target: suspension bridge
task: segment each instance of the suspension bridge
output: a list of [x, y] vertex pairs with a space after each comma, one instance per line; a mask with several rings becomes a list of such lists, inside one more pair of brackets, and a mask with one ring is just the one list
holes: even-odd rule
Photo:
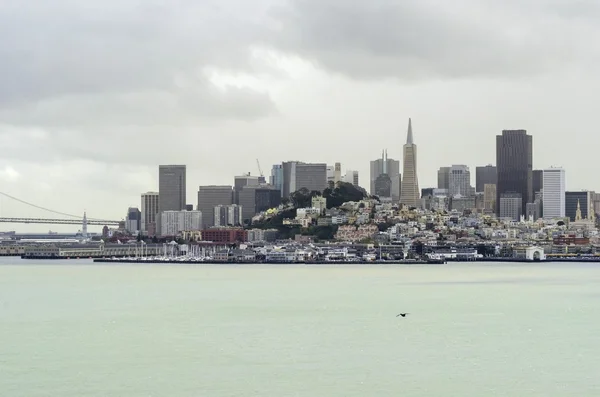
[[114, 226], [121, 222], [117, 220], [111, 220], [91, 218], [87, 218], [86, 215], [80, 216], [57, 211], [34, 204], [20, 199], [0, 191], [0, 195], [34, 208], [40, 209], [60, 216], [63, 218], [39, 218], [17, 217], [0, 217], [0, 223], [11, 223], [34, 224], [55, 224], [78, 225], [82, 225], [85, 219], [87, 225], [97, 225], [101, 226], [108, 225]]

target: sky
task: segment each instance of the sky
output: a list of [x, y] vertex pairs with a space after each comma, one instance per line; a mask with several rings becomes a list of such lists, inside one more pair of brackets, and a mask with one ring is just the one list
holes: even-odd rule
[[[86, 211], [91, 218], [123, 219], [129, 206], [140, 206], [140, 193], [158, 190], [158, 164], [187, 164], [188, 202], [195, 205], [198, 185], [232, 184], [234, 175], [259, 173], [256, 158], [267, 176], [273, 164], [289, 160], [342, 164], [342, 170], [359, 170], [361, 185], [369, 187], [369, 163], [387, 149], [389, 157], [401, 160], [409, 116], [418, 148], [418, 175], [421, 188], [435, 186], [438, 167], [464, 163], [471, 168], [473, 185], [476, 165], [495, 164], [495, 136], [505, 129], [526, 129], [534, 138], [534, 168], [565, 167], [568, 190], [600, 190], [596, 172], [597, 94], [600, 90], [600, 3], [594, 0], [458, 0], [450, 2], [373, 0], [366, 2], [339, 0], [105, 0], [1, 1], [0, 7], [0, 191], [38, 205], [74, 215]], [[0, 217], [51, 217], [55, 215], [0, 196]], [[37, 231], [74, 229], [66, 226], [2, 224], [0, 230]]]

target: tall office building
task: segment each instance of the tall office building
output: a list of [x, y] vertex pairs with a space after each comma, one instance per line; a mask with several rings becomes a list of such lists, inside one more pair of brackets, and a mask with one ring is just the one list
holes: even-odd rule
[[281, 196], [279, 195], [279, 191], [270, 186], [249, 186], [244, 187], [239, 193], [240, 205], [242, 209], [242, 219], [244, 223], [250, 222], [251, 220], [256, 214], [278, 206], [281, 204]]
[[533, 170], [532, 173], [532, 190], [534, 197], [536, 193], [543, 191], [543, 170]]
[[270, 181], [270, 185], [277, 189], [277, 190], [282, 191], [283, 183], [283, 169], [281, 164], [276, 164], [272, 166]]
[[532, 136], [527, 134], [526, 130], [503, 130], [501, 135], [496, 136], [497, 190], [498, 204], [502, 194], [512, 192], [521, 194], [522, 200], [522, 209], [526, 209], [526, 204], [533, 201], [532, 178], [532, 164], [533, 160], [532, 149]]
[[[381, 158], [370, 162], [370, 194], [379, 196], [388, 191], [386, 186], [389, 182], [389, 192], [390, 196], [382, 196], [385, 197], [391, 197], [393, 202], [398, 202], [400, 198], [401, 175], [400, 172], [400, 161], [388, 158], [387, 150], [383, 150]], [[388, 177], [382, 177], [385, 173]]]
[[156, 235], [156, 224], [157, 220], [156, 217], [159, 211], [159, 192], [146, 192], [141, 195], [141, 228], [142, 234], [147, 235], [152, 237]]
[[543, 176], [543, 213], [544, 219], [548, 219], [565, 218], [565, 192], [566, 188], [565, 173], [564, 169], [556, 167], [557, 168], [552, 168], [544, 169]]
[[186, 165], [159, 165], [159, 212], [168, 211], [177, 211], [184, 210], [186, 206]]
[[407, 137], [406, 143], [403, 148], [404, 159], [400, 203], [401, 204], [411, 207], [420, 207], [420, 192], [418, 184], [417, 165], [417, 145], [414, 144], [411, 120], [409, 117]]
[[484, 186], [487, 184], [492, 184], [497, 185], [497, 171], [496, 166], [489, 165], [476, 167], [476, 181], [475, 188], [476, 192], [484, 192]]
[[199, 186], [198, 195], [198, 202], [197, 209], [202, 212], [202, 229], [215, 226], [214, 213], [214, 208], [219, 205], [229, 206], [229, 205], [233, 204], [233, 193], [232, 186], [228, 185], [212, 185], [208, 186]]
[[440, 167], [438, 171], [437, 178], [438, 181], [437, 186], [438, 189], [444, 189], [449, 190], [449, 179], [450, 167]]
[[565, 193], [565, 216], [570, 218], [571, 221], [575, 221], [578, 204], [580, 208], [582, 219], [588, 219], [589, 215], [592, 210], [595, 193], [591, 191], [569, 191]]
[[299, 190], [304, 187], [310, 191], [318, 191], [322, 192], [327, 186], [327, 165], [323, 163], [306, 163], [295, 161], [291, 161], [282, 163], [283, 169], [283, 197], [289, 197], [291, 193]]
[[357, 187], [359, 187], [359, 172], [354, 170], [347, 170], [346, 173], [343, 178], [343, 182], [350, 183]]
[[449, 167], [448, 182], [448, 189], [450, 197], [460, 196], [469, 197], [474, 195], [472, 191], [473, 190], [470, 183], [471, 179], [469, 167], [465, 165], [453, 165]]
[[240, 176], [235, 176], [234, 180], [234, 184], [233, 191], [234, 189], [233, 204], [239, 204], [239, 192], [246, 186], [256, 186], [260, 185], [260, 177], [251, 175], [248, 173]]
[[136, 207], [130, 207], [127, 212], [126, 223], [126, 230], [135, 235], [141, 231], [141, 211]]

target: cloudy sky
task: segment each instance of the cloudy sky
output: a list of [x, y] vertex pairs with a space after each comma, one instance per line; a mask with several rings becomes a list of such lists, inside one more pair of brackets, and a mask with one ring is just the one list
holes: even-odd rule
[[[400, 159], [408, 118], [412, 117], [415, 140], [419, 148], [419, 176], [421, 187], [434, 186], [438, 167], [453, 164], [479, 165], [495, 163], [495, 136], [503, 129], [527, 129], [534, 138], [534, 167], [563, 166], [567, 171], [567, 189], [600, 189], [600, 181], [596, 178], [597, 128], [597, 97], [600, 90], [600, 3], [594, 0], [490, 0], [420, 1], [386, 0], [357, 1], [339, 0], [102, 0], [11, 0], [0, 2], [0, 191], [57, 211], [113, 219], [124, 218], [127, 206], [139, 206], [139, 193], [157, 189], [158, 164], [188, 164], [188, 202], [195, 204], [197, 185], [232, 183], [233, 176], [245, 172], [257, 173], [256, 157], [266, 173], [281, 160], [342, 163], [342, 169], [359, 169], [361, 184], [368, 186], [369, 163], [386, 147], [390, 157]], [[53, 216], [3, 197], [0, 201], [0, 216]], [[0, 230], [61, 230], [57, 227], [3, 224]]]

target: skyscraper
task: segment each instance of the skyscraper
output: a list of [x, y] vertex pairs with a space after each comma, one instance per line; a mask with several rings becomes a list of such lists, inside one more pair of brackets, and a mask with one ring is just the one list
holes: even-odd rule
[[186, 206], [186, 165], [159, 165], [159, 212], [168, 211], [177, 211], [184, 210]]
[[233, 204], [233, 193], [232, 186], [228, 185], [210, 185], [208, 186], [199, 186], [198, 195], [198, 200], [197, 209], [202, 212], [202, 227], [205, 228], [211, 227], [215, 225], [214, 212], [214, 208], [219, 205], [229, 206], [229, 205]]
[[543, 189], [543, 170], [533, 170], [532, 173], [532, 191], [534, 196], [534, 198], [536, 193], [541, 192]]
[[[526, 130], [503, 130], [501, 135], [496, 136], [496, 153], [497, 175], [498, 179], [497, 184], [497, 203], [500, 204], [500, 198], [502, 194], [512, 192], [521, 194], [522, 200], [522, 209], [526, 208], [526, 204], [533, 201], [532, 180], [532, 164], [533, 160], [532, 151], [532, 136], [527, 134]], [[499, 215], [499, 207], [497, 210]]]
[[565, 180], [565, 170], [561, 168], [551, 168], [543, 170], [543, 203], [544, 219], [565, 218], [565, 189], [566, 185]]
[[438, 179], [437, 188], [440, 189], [444, 189], [449, 190], [449, 179], [450, 167], [440, 167], [438, 171], [437, 181]]
[[401, 190], [400, 204], [406, 205], [410, 207], [420, 207], [420, 191], [418, 186], [417, 165], [417, 147], [413, 140], [413, 136], [411, 120], [409, 117], [407, 137], [406, 143], [403, 148], [403, 170]]
[[141, 230], [143, 234], [153, 237], [156, 233], [156, 225], [157, 219], [156, 217], [159, 211], [159, 192], [146, 192], [141, 195]]
[[[391, 196], [383, 196], [386, 197], [391, 197], [393, 202], [398, 202], [400, 198], [401, 175], [400, 172], [400, 161], [388, 158], [387, 150], [383, 150], [381, 158], [370, 162], [370, 195], [381, 195], [382, 192], [387, 193], [387, 189], [386, 184], [390, 183], [390, 192]], [[379, 178], [386, 173], [388, 177]], [[380, 180], [379, 186], [377, 186], [377, 180]]]
[[492, 184], [497, 185], [497, 171], [496, 166], [489, 165], [476, 167], [476, 181], [475, 188], [476, 192], [484, 192], [484, 188], [486, 184]]
[[289, 197], [291, 193], [299, 190], [304, 187], [310, 191], [323, 191], [327, 186], [327, 165], [322, 163], [305, 163], [297, 161], [282, 162], [283, 170], [283, 178], [282, 197]]
[[472, 196], [472, 188], [470, 183], [471, 179], [469, 167], [465, 165], [453, 165], [449, 167], [448, 184], [448, 193], [449, 197], [453, 197], [458, 196], [468, 197]]

